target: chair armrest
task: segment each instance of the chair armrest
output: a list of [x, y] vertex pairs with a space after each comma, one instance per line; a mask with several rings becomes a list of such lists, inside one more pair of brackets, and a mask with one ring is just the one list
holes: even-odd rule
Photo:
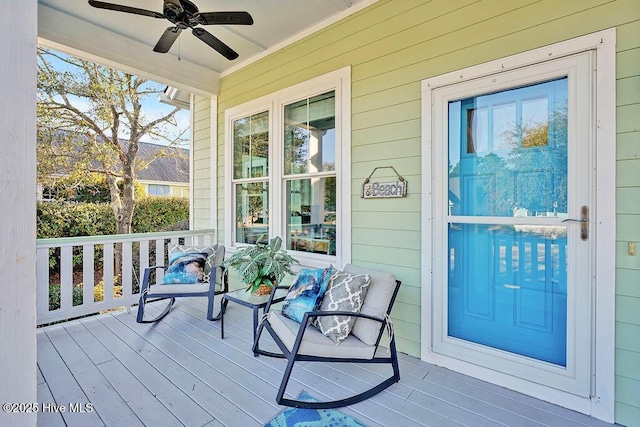
[[268, 313], [273, 300], [275, 298], [275, 294], [278, 289], [289, 289], [289, 286], [279, 285], [278, 286], [274, 286], [272, 287], [270, 295], [266, 305], [264, 309], [264, 313]]
[[142, 285], [140, 291], [141, 293], [147, 290], [151, 285], [151, 283], [149, 283], [150, 275], [152, 271], [152, 270], [161, 269], [165, 269], [165, 266], [153, 266], [145, 268], [143, 275]]
[[328, 316], [338, 315], [339, 316], [344, 316], [357, 317], [369, 319], [382, 323], [386, 323], [387, 321], [386, 319], [373, 316], [362, 313], [358, 313], [347, 311], [316, 311], [312, 312], [308, 312], [304, 314], [303, 321], [300, 323], [305, 325], [308, 318]]
[[[297, 354], [303, 339], [304, 334], [311, 318], [338, 315], [343, 316], [350, 316], [368, 319], [382, 323], [382, 327], [388, 327], [390, 332], [390, 339], [393, 340], [392, 328], [393, 328], [388, 318], [381, 318], [361, 313], [356, 313], [348, 311], [315, 311], [313, 312], [306, 312], [303, 317], [302, 321], [292, 348], [292, 354]], [[376, 347], [379, 345], [376, 342]]]

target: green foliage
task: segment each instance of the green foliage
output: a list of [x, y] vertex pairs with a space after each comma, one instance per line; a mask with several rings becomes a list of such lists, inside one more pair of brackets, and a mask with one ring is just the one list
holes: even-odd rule
[[[60, 284], [52, 284], [49, 288], [49, 310], [55, 310], [60, 308]], [[73, 286], [72, 297], [72, 305], [75, 306], [83, 304], [83, 285], [81, 282], [80, 284]], [[94, 286], [93, 294], [94, 294], [94, 302], [100, 302], [104, 300], [104, 282], [102, 280]], [[113, 297], [118, 298], [122, 296], [122, 286], [116, 286], [113, 287]]]
[[[49, 286], [49, 310], [59, 309], [61, 305], [60, 298], [60, 284], [55, 284]], [[73, 301], [72, 305], [75, 306], [82, 304], [83, 298], [83, 291], [82, 287], [78, 286], [73, 286], [73, 292], [72, 297]]]
[[[39, 202], [37, 206], [37, 238], [53, 238], [87, 236], [109, 235], [116, 233], [116, 228], [114, 216], [109, 204], [83, 203], [74, 204], [57, 201]], [[134, 233], [142, 233], [162, 231], [188, 229], [189, 207], [189, 200], [184, 198], [148, 198], [137, 201], [134, 213], [133, 228]]]
[[300, 263], [287, 253], [286, 249], [282, 248], [282, 239], [279, 237], [275, 237], [270, 240], [268, 244], [258, 242], [254, 246], [240, 247], [229, 259], [224, 262], [224, 266], [230, 266], [236, 269], [241, 280], [248, 285], [247, 290], [256, 291], [261, 284], [272, 286], [278, 283], [284, 278], [285, 274], [295, 274], [291, 269], [292, 264], [298, 264]]
[[116, 229], [115, 225], [115, 221], [112, 210], [108, 204], [72, 204], [59, 201], [53, 201], [49, 202], [41, 202], [37, 203], [37, 238], [55, 238], [100, 235], [114, 234]]
[[135, 206], [132, 224], [134, 233], [143, 233], [160, 231], [164, 231], [182, 221], [188, 220], [189, 216], [189, 200], [185, 198], [171, 197], [149, 197], [137, 201]]

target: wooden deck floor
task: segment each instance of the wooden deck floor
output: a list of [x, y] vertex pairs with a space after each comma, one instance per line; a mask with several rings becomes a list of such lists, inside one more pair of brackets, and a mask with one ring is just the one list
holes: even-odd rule
[[[274, 402], [285, 361], [264, 357], [254, 358], [251, 353], [251, 311], [235, 304], [229, 304], [225, 318], [225, 339], [221, 341], [219, 323], [205, 320], [204, 299], [179, 299], [167, 318], [153, 325], [135, 323], [135, 313], [115, 312], [40, 329], [37, 334], [38, 366], [38, 398], [40, 403], [48, 403], [50, 411], [38, 413], [38, 426], [98, 426], [103, 425], [142, 426], [262, 426], [283, 409]], [[413, 357], [401, 355], [401, 382], [363, 403], [340, 409], [369, 426], [541, 426], [602, 426], [609, 425], [569, 410], [425, 363]], [[295, 370], [287, 393], [295, 395], [304, 389], [318, 399], [342, 397], [351, 391], [361, 390], [366, 384], [380, 381], [382, 370], [366, 365], [308, 363]], [[89, 402], [94, 411], [70, 412], [69, 404], [80, 404], [83, 410]], [[66, 413], [53, 412], [54, 406], [64, 406]]]

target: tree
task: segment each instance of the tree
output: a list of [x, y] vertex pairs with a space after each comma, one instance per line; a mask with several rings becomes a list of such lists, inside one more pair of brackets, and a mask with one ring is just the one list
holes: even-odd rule
[[[135, 183], [137, 172], [145, 168], [158, 157], [167, 155], [173, 146], [180, 144], [187, 129], [179, 130], [175, 115], [180, 109], [176, 108], [167, 114], [154, 118], [147, 117], [142, 105], [144, 100], [157, 95], [161, 90], [161, 86], [144, 78], [122, 72], [81, 59], [65, 56], [43, 48], [38, 48], [38, 177], [43, 181], [50, 180], [52, 176], [66, 176], [71, 185], [86, 184], [86, 178], [92, 174], [97, 174], [103, 177], [109, 189], [110, 205], [116, 220], [118, 234], [130, 234], [135, 202]], [[161, 150], [154, 158], [144, 161], [138, 157], [139, 142], [145, 136], [168, 143], [167, 150]], [[178, 129], [176, 137], [168, 137], [170, 128]]]

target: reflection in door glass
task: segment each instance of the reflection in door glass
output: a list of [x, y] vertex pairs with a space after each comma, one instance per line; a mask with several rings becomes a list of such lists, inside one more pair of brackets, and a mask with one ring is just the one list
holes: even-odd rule
[[449, 223], [448, 239], [449, 245], [448, 274], [448, 336], [457, 338], [566, 367], [567, 279], [567, 229], [562, 226], [517, 226]]
[[519, 217], [529, 216], [567, 217], [567, 77], [560, 79], [450, 102], [448, 114], [449, 168], [449, 215], [455, 215]]

